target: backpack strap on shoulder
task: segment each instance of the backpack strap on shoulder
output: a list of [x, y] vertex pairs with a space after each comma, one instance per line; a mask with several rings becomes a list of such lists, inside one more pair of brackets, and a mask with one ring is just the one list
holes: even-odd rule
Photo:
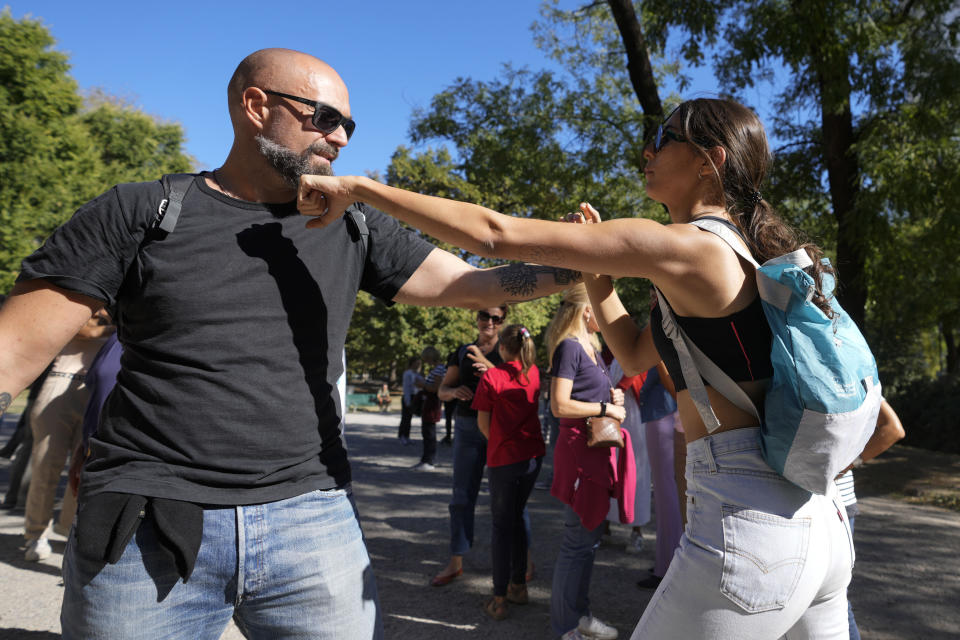
[[360, 237], [353, 240], [361, 239], [366, 246], [369, 236], [369, 230], [366, 224], [366, 218], [364, 213], [357, 207], [352, 206], [346, 210], [346, 218], [348, 226], [350, 230], [351, 236], [357, 235]]
[[710, 216], [706, 216], [689, 222], [693, 225], [703, 230], [710, 232], [724, 240], [739, 256], [757, 268], [761, 266], [753, 257], [747, 249], [741, 243], [742, 237], [733, 225], [724, 220]]
[[159, 205], [152, 227], [167, 234], [173, 231], [178, 221], [181, 212], [183, 200], [194, 185], [196, 176], [192, 174], [165, 174], [161, 179], [164, 191], [164, 196]]

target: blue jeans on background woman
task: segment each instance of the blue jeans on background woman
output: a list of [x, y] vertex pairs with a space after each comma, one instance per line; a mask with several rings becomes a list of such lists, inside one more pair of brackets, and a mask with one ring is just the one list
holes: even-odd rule
[[577, 627], [581, 617], [590, 615], [589, 599], [588, 595], [595, 555], [603, 534], [604, 526], [602, 522], [593, 530], [587, 530], [583, 525], [580, 518], [569, 505], [564, 505], [563, 510], [564, 531], [560, 549], [555, 563], [551, 595], [551, 605], [550, 618], [554, 635], [559, 636]]
[[474, 538], [474, 524], [475, 508], [483, 477], [483, 473], [486, 462], [486, 452], [487, 440], [478, 429], [476, 417], [465, 416], [458, 414], [455, 418], [455, 433], [453, 447], [453, 485], [452, 498], [449, 505], [450, 519], [450, 547], [451, 555], [464, 555], [472, 546]]

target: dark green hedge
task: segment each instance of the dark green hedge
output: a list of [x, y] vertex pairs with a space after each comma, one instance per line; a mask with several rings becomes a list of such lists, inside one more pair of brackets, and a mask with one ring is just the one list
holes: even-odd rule
[[886, 398], [898, 413], [907, 434], [901, 444], [944, 452], [960, 453], [960, 375], [949, 375], [933, 380], [918, 380], [898, 390], [896, 396]]

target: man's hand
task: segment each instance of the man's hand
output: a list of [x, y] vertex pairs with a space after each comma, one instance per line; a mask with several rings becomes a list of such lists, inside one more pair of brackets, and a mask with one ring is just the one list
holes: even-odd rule
[[86, 452], [81, 441], [76, 447], [71, 456], [71, 461], [68, 472], [68, 490], [72, 491], [75, 498], [78, 494], [81, 476], [86, 456]]
[[313, 216], [305, 225], [309, 228], [322, 228], [341, 217], [345, 210], [356, 200], [351, 194], [351, 185], [349, 177], [340, 177], [313, 175], [303, 175], [300, 179], [300, 185], [298, 191], [298, 209], [302, 215]]
[[456, 399], [460, 401], [468, 402], [472, 401], [474, 394], [472, 390], [468, 387], [464, 385], [456, 387], [453, 391], [453, 394]]

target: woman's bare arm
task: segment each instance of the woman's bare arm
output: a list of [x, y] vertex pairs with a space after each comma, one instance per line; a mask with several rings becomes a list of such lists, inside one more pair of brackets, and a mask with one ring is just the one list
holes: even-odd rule
[[648, 370], [660, 360], [653, 343], [649, 327], [640, 329], [629, 314], [619, 298], [613, 286], [612, 279], [608, 276], [586, 276], [584, 280], [591, 303], [600, 328], [600, 332], [627, 376], [633, 376]]
[[685, 225], [663, 225], [652, 220], [636, 218], [617, 219], [593, 225], [568, 225], [563, 223], [504, 215], [478, 205], [428, 196], [391, 187], [363, 177], [337, 177], [306, 175], [301, 178], [298, 206], [302, 214], [316, 216], [306, 224], [311, 227], [322, 227], [337, 219], [352, 202], [362, 201], [378, 208], [436, 238], [453, 244], [481, 256], [502, 258], [560, 267], [583, 272], [642, 277], [658, 280], [684, 277], [691, 271], [701, 270], [708, 275], [716, 270], [703, 267], [705, 255], [718, 251], [718, 246], [706, 234]]

